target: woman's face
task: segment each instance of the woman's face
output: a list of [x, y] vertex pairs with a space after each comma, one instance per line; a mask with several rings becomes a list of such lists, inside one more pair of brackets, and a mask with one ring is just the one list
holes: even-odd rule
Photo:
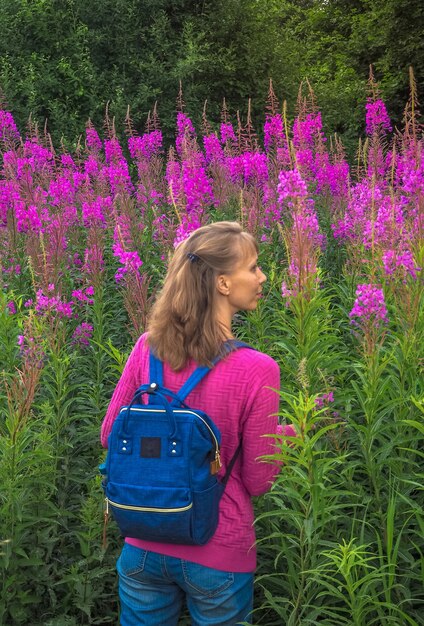
[[266, 276], [258, 266], [258, 257], [256, 252], [253, 251], [248, 254], [244, 255], [242, 259], [237, 265], [233, 272], [226, 276], [228, 291], [227, 301], [232, 315], [238, 311], [243, 310], [247, 311], [256, 309], [258, 301], [261, 297], [263, 284], [266, 280]]

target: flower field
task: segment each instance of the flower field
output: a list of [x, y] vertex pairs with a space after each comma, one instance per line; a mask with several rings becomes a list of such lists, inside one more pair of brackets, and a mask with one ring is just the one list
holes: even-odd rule
[[283, 468], [272, 490], [255, 502], [259, 553], [255, 598], [255, 623], [266, 625], [424, 625], [424, 272], [424, 139], [413, 76], [402, 128], [394, 128], [371, 75], [362, 136], [354, 162], [349, 164], [339, 138], [324, 136], [323, 119], [309, 85], [302, 87], [292, 122], [270, 86], [262, 129], [254, 129], [248, 109], [245, 122], [223, 106], [221, 120], [208, 120], [206, 107], [198, 130], [185, 110], [181, 94], [177, 100], [176, 141], [165, 149], [156, 108], [149, 114], [144, 135], [136, 134], [129, 115], [125, 121], [126, 141], [119, 140], [114, 121], [107, 115], [102, 133], [88, 122], [85, 136], [71, 153], [30, 122], [25, 132], [18, 129], [8, 108], [0, 108], [0, 255], [1, 267], [0, 348], [3, 356], [0, 400], [0, 625], [67, 626], [116, 624], [118, 608], [114, 563], [122, 541], [112, 521], [104, 528], [102, 491], [96, 469], [104, 454], [99, 441], [100, 424], [113, 389], [135, 339], [143, 332], [152, 299], [160, 285], [170, 253], [192, 230], [209, 221], [235, 218], [258, 237], [261, 265], [268, 278], [257, 312], [236, 316], [234, 330], [238, 337], [276, 358], [281, 368], [281, 419], [295, 424], [299, 437], [289, 442], [276, 437]]

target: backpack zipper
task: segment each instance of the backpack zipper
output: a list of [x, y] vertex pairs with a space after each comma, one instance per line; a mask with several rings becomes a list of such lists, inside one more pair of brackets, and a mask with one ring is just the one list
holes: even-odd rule
[[[210, 432], [215, 443], [215, 447], [216, 453], [219, 458], [219, 445], [216, 437], [213, 431], [206, 421], [203, 418], [193, 411], [187, 410], [180, 410], [176, 409], [174, 413], [186, 413], [194, 415], [203, 422]], [[143, 412], [141, 411], [155, 412], [166, 413], [165, 409], [153, 409], [145, 408], [139, 409], [134, 407], [130, 407], [132, 411], [138, 411]], [[120, 412], [126, 411], [129, 407], [124, 407]]]
[[184, 512], [192, 508], [193, 502], [183, 507], [175, 508], [169, 508], [145, 507], [129, 505], [120, 504], [113, 501], [108, 498], [105, 498], [106, 504], [106, 512], [109, 513], [109, 504], [113, 507], [121, 509], [142, 512], [168, 513]]
[[[209, 431], [215, 443], [215, 456], [214, 460], [210, 464], [210, 469], [212, 476], [218, 473], [222, 466], [218, 441], [213, 431], [207, 422], [199, 415], [193, 411], [189, 410], [182, 410], [174, 409], [175, 413], [180, 413], [191, 414], [195, 416], [203, 422]], [[147, 408], [138, 409], [134, 407], [130, 407], [132, 411], [136, 411], [143, 412], [143, 411], [165, 413], [165, 409], [151, 409]], [[121, 412], [126, 411], [129, 407], [123, 407]]]

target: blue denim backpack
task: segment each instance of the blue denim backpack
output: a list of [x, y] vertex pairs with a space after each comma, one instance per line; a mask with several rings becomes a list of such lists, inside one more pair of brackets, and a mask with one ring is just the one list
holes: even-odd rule
[[[129, 405], [121, 408], [109, 436], [106, 462], [100, 466], [106, 499], [106, 510], [111, 512], [123, 536], [161, 542], [180, 544], [203, 545], [212, 537], [218, 524], [219, 502], [241, 447], [240, 444], [229, 464], [224, 477], [220, 481], [216, 476], [221, 466], [220, 457], [221, 434], [209, 416], [199, 410], [187, 406], [183, 401], [211, 369], [205, 366], [196, 368], [177, 394], [163, 387], [163, 364], [150, 351], [150, 383], [139, 387]], [[231, 341], [226, 344], [230, 352], [236, 348], [249, 346], [241, 342]], [[148, 394], [148, 404], [142, 404], [141, 399], [144, 394]], [[217, 358], [212, 363], [216, 363], [221, 359]]]

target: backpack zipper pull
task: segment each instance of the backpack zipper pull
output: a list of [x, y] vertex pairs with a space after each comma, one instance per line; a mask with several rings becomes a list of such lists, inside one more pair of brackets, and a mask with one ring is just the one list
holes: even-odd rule
[[212, 475], [214, 475], [218, 473], [222, 466], [219, 449], [216, 449], [215, 455], [215, 459], [210, 463], [210, 471]]

